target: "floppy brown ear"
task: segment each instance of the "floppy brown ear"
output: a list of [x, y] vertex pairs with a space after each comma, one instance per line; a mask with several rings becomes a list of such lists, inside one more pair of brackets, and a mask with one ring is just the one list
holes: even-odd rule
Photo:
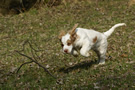
[[61, 31], [58, 37], [59, 39], [63, 38], [61, 37], [65, 35], [65, 31]]
[[75, 31], [78, 25], [79, 24], [75, 24], [71, 31], [69, 32], [71, 36], [70, 37], [72, 42], [74, 42], [76, 40], [77, 36], [76, 31]]
[[70, 32], [71, 35], [75, 34], [75, 31], [78, 25], [78, 22], [77, 25], [76, 23]]

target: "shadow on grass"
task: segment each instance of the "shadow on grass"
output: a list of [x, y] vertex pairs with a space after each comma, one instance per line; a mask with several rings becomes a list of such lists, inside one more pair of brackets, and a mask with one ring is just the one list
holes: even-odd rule
[[97, 61], [83, 61], [79, 63], [72, 66], [67, 67], [63, 67], [59, 69], [59, 73], [60, 72], [68, 73], [74, 71], [72, 70], [81, 69], [87, 69], [91, 67], [92, 65], [97, 64]]

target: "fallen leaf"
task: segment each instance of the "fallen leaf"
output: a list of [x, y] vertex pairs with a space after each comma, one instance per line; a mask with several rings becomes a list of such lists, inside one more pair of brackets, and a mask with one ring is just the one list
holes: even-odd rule
[[122, 55], [120, 56], [125, 58], [129, 56], [126, 54], [120, 54]]
[[50, 66], [48, 65], [46, 65], [47, 70]]
[[13, 73], [17, 68], [18, 67], [11, 67], [10, 72]]

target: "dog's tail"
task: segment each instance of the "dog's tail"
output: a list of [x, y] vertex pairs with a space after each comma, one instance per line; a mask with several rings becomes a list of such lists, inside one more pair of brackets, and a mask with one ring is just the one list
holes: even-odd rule
[[120, 23], [115, 25], [112, 27], [112, 28], [105, 32], [104, 33], [104, 34], [107, 38], [113, 33], [116, 28], [122, 26], [126, 26], [126, 24], [124, 23]]

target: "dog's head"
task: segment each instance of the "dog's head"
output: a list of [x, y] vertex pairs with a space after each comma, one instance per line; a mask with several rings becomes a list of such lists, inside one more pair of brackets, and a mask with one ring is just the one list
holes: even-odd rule
[[60, 38], [62, 49], [63, 47], [63, 52], [66, 53], [71, 53], [73, 48], [74, 43], [77, 37], [76, 31], [75, 31], [78, 25], [79, 24], [75, 24], [73, 28], [72, 27], [72, 31], [71, 29], [67, 34], [63, 31], [61, 31], [59, 35], [59, 40]]

